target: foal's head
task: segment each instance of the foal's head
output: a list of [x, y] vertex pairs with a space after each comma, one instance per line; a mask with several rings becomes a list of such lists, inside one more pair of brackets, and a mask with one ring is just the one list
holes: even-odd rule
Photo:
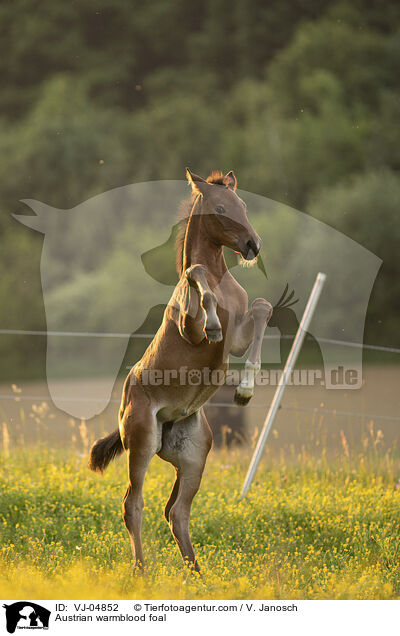
[[241, 255], [245, 261], [251, 261], [256, 258], [260, 250], [261, 244], [260, 238], [248, 220], [245, 204], [236, 192], [237, 180], [232, 171], [224, 176], [220, 173], [213, 173], [206, 181], [186, 168], [187, 178], [192, 188], [196, 201], [193, 207], [193, 214], [204, 214], [204, 225], [209, 239], [218, 246], [226, 246]]

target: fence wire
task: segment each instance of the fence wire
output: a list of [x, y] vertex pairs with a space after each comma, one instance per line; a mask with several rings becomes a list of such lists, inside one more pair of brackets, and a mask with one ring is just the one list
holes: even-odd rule
[[[115, 338], [134, 339], [152, 339], [156, 334], [144, 333], [120, 333], [98, 332], [82, 332], [60, 331], [17, 330], [15, 329], [0, 329], [0, 335], [18, 335], [41, 336], [79, 337]], [[391, 347], [380, 345], [375, 345], [318, 337], [317, 341], [334, 344], [339, 346], [343, 346], [395, 353], [400, 353], [400, 348]], [[294, 339], [295, 335], [264, 335], [263, 339]]]

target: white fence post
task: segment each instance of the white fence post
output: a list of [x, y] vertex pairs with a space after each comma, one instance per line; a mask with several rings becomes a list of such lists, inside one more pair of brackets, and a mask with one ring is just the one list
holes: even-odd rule
[[317, 276], [308, 301], [301, 321], [276, 390], [267, 415], [250, 464], [248, 470], [243, 486], [241, 494], [241, 500], [247, 495], [262, 455], [267, 438], [281, 401], [289, 377], [295, 364], [303, 342], [306, 333], [317, 304], [326, 279], [326, 275], [320, 272]]

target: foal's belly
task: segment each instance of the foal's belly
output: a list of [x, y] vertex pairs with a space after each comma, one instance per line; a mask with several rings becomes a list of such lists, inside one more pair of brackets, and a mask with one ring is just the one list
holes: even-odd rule
[[220, 387], [212, 386], [198, 387], [193, 386], [185, 387], [179, 387], [178, 390], [171, 391], [169, 396], [164, 394], [163, 398], [156, 412], [157, 420], [162, 423], [165, 422], [178, 421], [187, 417], [198, 411], [210, 398], [216, 391]]

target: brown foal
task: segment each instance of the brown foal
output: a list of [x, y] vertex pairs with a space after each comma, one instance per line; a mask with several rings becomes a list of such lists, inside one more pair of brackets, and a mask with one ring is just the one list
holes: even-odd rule
[[[119, 429], [96, 442], [91, 449], [89, 465], [92, 470], [103, 471], [114, 457], [125, 450], [128, 456], [129, 484], [124, 501], [124, 521], [130, 536], [136, 566], [143, 570], [145, 563], [141, 539], [142, 510], [144, 505], [142, 494], [145, 473], [155, 453], [175, 467], [176, 479], [165, 509], [165, 515], [184, 560], [195, 570], [199, 570], [190, 538], [189, 523], [192, 500], [199, 488], [207, 456], [212, 444], [212, 435], [202, 407], [219, 386], [201, 374], [205, 369], [224, 375], [228, 367], [228, 355], [242, 356], [249, 349], [243, 380], [236, 390], [235, 401], [245, 405], [254, 393], [254, 376], [260, 368], [262, 337], [273, 310], [271, 304], [262, 298], [254, 300], [249, 311], [247, 294], [230, 273], [224, 260], [223, 245], [239, 253], [245, 261], [255, 261], [262, 242], [247, 219], [245, 204], [236, 193], [236, 179], [232, 171], [225, 175], [214, 173], [205, 181], [187, 169], [187, 178], [192, 188], [191, 209], [178, 251], [178, 268], [180, 279], [165, 311], [162, 324], [142, 358], [131, 370], [125, 382], [119, 416]], [[182, 383], [182, 369], [197, 376], [197, 382]]]

